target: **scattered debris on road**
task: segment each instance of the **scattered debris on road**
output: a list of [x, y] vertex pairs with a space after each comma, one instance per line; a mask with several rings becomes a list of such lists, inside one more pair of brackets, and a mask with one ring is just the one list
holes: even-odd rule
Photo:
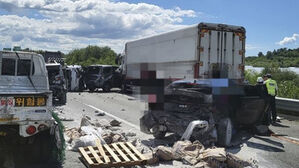
[[58, 118], [62, 121], [74, 121], [74, 119], [72, 118], [60, 117]]
[[95, 110], [96, 116], [102, 116], [106, 115], [105, 112], [96, 110], [96, 112]]
[[115, 119], [111, 121], [110, 124], [113, 128], [114, 127], [120, 126], [121, 122], [117, 120], [115, 120]]
[[[251, 161], [245, 161], [237, 157], [230, 153], [226, 152], [225, 148], [218, 148], [213, 146], [209, 148], [207, 148], [199, 141], [180, 140], [175, 142], [172, 147], [166, 144], [157, 146], [148, 146], [143, 143], [137, 138], [133, 138], [137, 135], [131, 130], [124, 132], [123, 133], [120, 126], [121, 122], [114, 120], [109, 121], [105, 119], [91, 121], [88, 116], [83, 116], [81, 120], [81, 126], [78, 128], [72, 128], [65, 130], [69, 150], [79, 151], [82, 157], [81, 159], [87, 167], [94, 167], [103, 166], [107, 167], [122, 166], [128, 166], [144, 164], [153, 165], [173, 160], [182, 161], [183, 164], [201, 168], [208, 167], [216, 168], [221, 167], [225, 168], [230, 167], [234, 168], [249, 167], [257, 167], [257, 165]], [[101, 149], [110, 156], [102, 156]], [[107, 157], [112, 159], [108, 161], [103, 158]], [[143, 158], [140, 157], [136, 152], [140, 153]], [[132, 152], [134, 153], [129, 153], [128, 151]]]
[[[154, 156], [157, 156], [159, 160], [164, 161], [177, 160], [181, 160], [184, 164], [191, 165], [195, 167], [209, 167], [216, 168], [220, 167], [224, 168], [228, 167], [232, 168], [251, 167], [257, 167], [256, 163], [245, 161], [239, 158], [232, 154], [225, 151], [225, 148], [220, 148], [214, 147], [205, 149], [203, 145], [198, 141], [191, 142], [186, 140], [187, 141], [177, 141], [172, 147], [162, 146], [158, 146], [153, 154], [151, 159], [154, 159]], [[148, 154], [147, 157], [151, 154]]]

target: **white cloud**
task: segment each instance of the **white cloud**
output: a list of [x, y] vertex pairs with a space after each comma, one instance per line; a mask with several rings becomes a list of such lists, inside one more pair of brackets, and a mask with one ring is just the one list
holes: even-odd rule
[[292, 37], [284, 37], [283, 40], [282, 40], [278, 42], [277, 43], [277, 44], [282, 45], [289, 44], [295, 42], [296, 42], [297, 38], [299, 38], [299, 34], [293, 34]]
[[[167, 9], [154, 5], [143, 3], [133, 4], [125, 2], [116, 2], [112, 0], [0, 0], [0, 8], [10, 11], [11, 15], [4, 15], [0, 16], [0, 30], [1, 36], [0, 41], [3, 45], [5, 39], [5, 44], [19, 44], [25, 47], [66, 51], [76, 48], [85, 46], [89, 44], [104, 45], [108, 45], [120, 53], [125, 41], [134, 39], [176, 29], [185, 26], [180, 24], [185, 17], [196, 17], [196, 12], [189, 10], [183, 10], [178, 7], [171, 9]], [[27, 10], [38, 13], [41, 17], [30, 18], [29, 16], [18, 16], [17, 13], [23, 10]]]

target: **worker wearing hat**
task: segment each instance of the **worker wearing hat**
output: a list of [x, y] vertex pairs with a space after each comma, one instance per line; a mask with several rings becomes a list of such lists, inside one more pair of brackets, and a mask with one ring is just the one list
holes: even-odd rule
[[262, 77], [258, 77], [257, 80], [257, 84], [260, 85], [264, 84], [264, 81]]
[[266, 86], [268, 93], [269, 98], [270, 106], [272, 113], [272, 122], [276, 122], [277, 120], [276, 108], [275, 97], [277, 95], [278, 89], [276, 81], [272, 79], [272, 78], [271, 74], [267, 74], [265, 75], [264, 76], [264, 82]]

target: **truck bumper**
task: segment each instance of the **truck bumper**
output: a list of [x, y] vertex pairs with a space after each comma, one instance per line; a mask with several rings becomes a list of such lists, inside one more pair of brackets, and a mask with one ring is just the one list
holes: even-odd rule
[[[0, 136], [4, 136], [14, 137], [18, 136], [23, 137], [29, 137], [34, 135], [45, 130], [46, 130], [50, 129], [53, 125], [54, 124], [54, 120], [50, 120], [46, 121], [23, 121], [17, 124], [1, 124], [0, 127]], [[30, 127], [35, 130], [34, 132], [30, 133], [26, 130]]]

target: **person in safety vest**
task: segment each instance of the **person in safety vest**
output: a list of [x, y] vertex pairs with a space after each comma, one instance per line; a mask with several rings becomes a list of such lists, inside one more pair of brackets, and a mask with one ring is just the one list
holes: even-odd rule
[[267, 74], [265, 75], [264, 76], [264, 83], [266, 86], [269, 98], [269, 101], [272, 114], [272, 122], [276, 122], [278, 121], [277, 118], [276, 109], [275, 96], [277, 95], [278, 89], [276, 81], [272, 79], [272, 78], [271, 74]]

